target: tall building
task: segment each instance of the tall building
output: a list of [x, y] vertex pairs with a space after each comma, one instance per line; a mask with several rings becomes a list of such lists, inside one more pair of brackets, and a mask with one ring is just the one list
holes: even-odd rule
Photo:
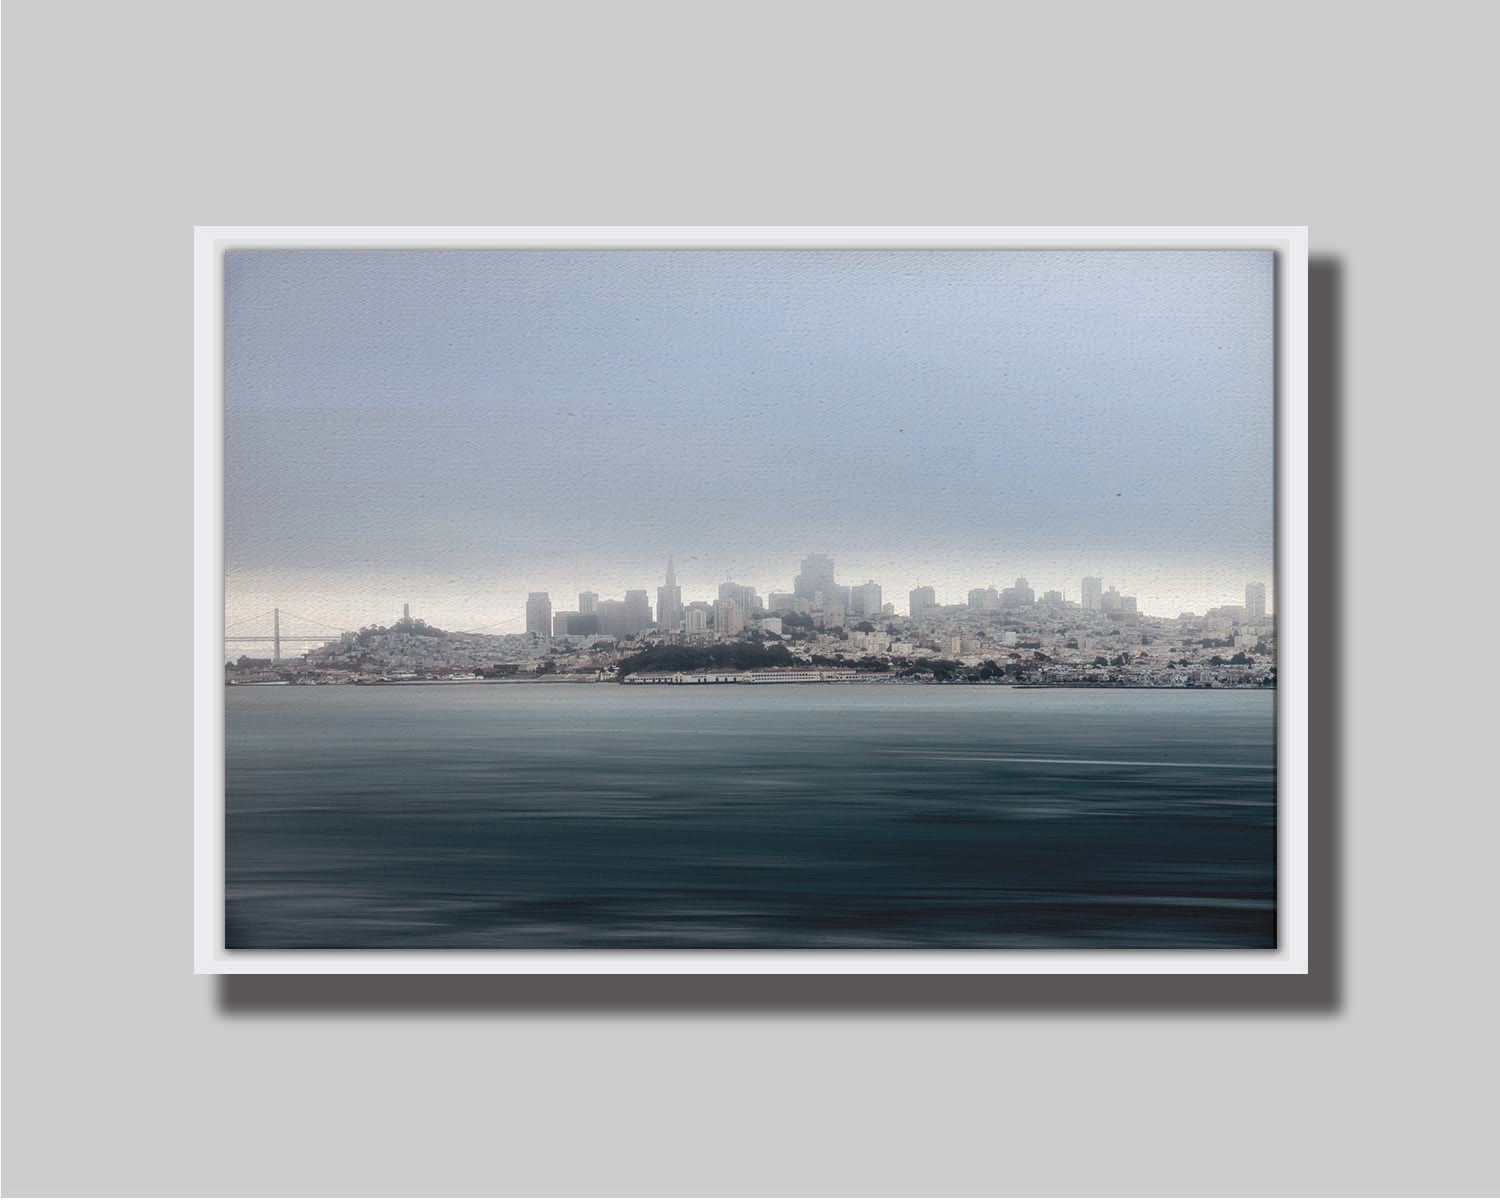
[[999, 603], [999, 595], [994, 587], [971, 589], [968, 595], [968, 604], [971, 609], [978, 610], [986, 610], [996, 608]]
[[882, 606], [882, 591], [880, 585], [871, 580], [864, 584], [849, 588], [850, 596], [848, 608], [851, 615], [880, 615]]
[[669, 556], [664, 585], [657, 589], [657, 623], [664, 631], [675, 632], [681, 628], [683, 615], [681, 590], [676, 581], [673, 559]]
[[794, 593], [798, 596], [811, 599], [821, 593], [831, 598], [839, 587], [836, 582], [833, 560], [828, 555], [814, 554], [802, 559], [801, 570], [794, 582]]
[[1081, 604], [1083, 609], [1091, 611], [1102, 611], [1103, 581], [1100, 577], [1083, 577], [1081, 591]]
[[721, 636], [735, 636], [743, 632], [745, 627], [744, 612], [734, 599], [721, 598], [714, 605], [714, 631]]
[[718, 586], [718, 599], [732, 599], [740, 608], [743, 615], [748, 618], [751, 613], [763, 607], [761, 600], [752, 586], [740, 585], [733, 581], [725, 581]]
[[580, 592], [578, 598], [578, 612], [583, 615], [593, 615], [597, 613], [598, 595], [594, 592]]
[[635, 632], [630, 626], [630, 618], [623, 601], [610, 599], [597, 601], [595, 615], [600, 633], [613, 637], [622, 639], [630, 636]]
[[527, 632], [545, 638], [552, 635], [552, 609], [549, 592], [531, 592], [526, 603], [526, 624]]
[[1025, 578], [1017, 578], [1013, 586], [1004, 590], [1001, 595], [1001, 601], [1004, 606], [1011, 607], [1028, 606], [1035, 603], [1035, 593]]
[[1254, 619], [1263, 618], [1266, 614], [1266, 585], [1262, 582], [1251, 582], [1246, 585], [1245, 592], [1245, 607], [1248, 619]]
[[599, 630], [599, 619], [596, 613], [582, 614], [575, 611], [562, 611], [554, 614], [553, 623], [553, 635], [557, 637], [566, 636], [585, 636], [597, 634]]
[[647, 592], [643, 589], [627, 590], [624, 600], [605, 599], [597, 602], [596, 607], [597, 632], [620, 639], [633, 637], [651, 623], [651, 610]]
[[706, 602], [698, 601], [689, 605], [684, 613], [684, 631], [690, 635], [702, 635], [707, 633], [710, 613], [710, 608]]
[[909, 594], [909, 615], [914, 618], [922, 616], [937, 607], [935, 589], [929, 585], [912, 589]]
[[836, 587], [830, 592], [818, 591], [810, 603], [815, 623], [822, 627], [838, 627], [847, 619], [849, 597], [849, 588]]
[[627, 619], [631, 634], [638, 633], [652, 622], [652, 613], [648, 593], [643, 589], [626, 590], [624, 601]]

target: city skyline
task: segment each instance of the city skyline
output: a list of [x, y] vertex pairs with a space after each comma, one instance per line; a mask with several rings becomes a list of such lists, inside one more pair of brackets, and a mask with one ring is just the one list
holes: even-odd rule
[[1272, 257], [1253, 251], [255, 251], [233, 251], [226, 262], [226, 606], [231, 620], [281, 603], [371, 620], [401, 600], [458, 627], [515, 619], [530, 591], [657, 589], [669, 551], [684, 595], [708, 595], [729, 577], [766, 589], [782, 582], [790, 547], [828, 547], [851, 582], [875, 579], [892, 591], [930, 583], [944, 600], [1021, 575], [1074, 596], [1084, 574], [1104, 575], [1138, 596], [1144, 611], [1168, 613], [1237, 601], [1247, 580], [1272, 580]]
[[[757, 607], [775, 611], [788, 605], [771, 603], [775, 597], [795, 594], [803, 579], [795, 566], [770, 584], [727, 575], [712, 583], [685, 583], [676, 568], [676, 555], [668, 555], [658, 583], [634, 579], [629, 586], [611, 587], [589, 582], [588, 586], [538, 587], [520, 594], [519, 608], [506, 612], [482, 605], [474, 612], [484, 620], [452, 620], [453, 612], [411, 601], [399, 601], [409, 619], [414, 602], [416, 614], [437, 627], [483, 629], [499, 632], [534, 632], [533, 605], [545, 600], [547, 629], [560, 613], [596, 614], [602, 605], [633, 603], [638, 625], [649, 623], [667, 629], [681, 629], [686, 612], [695, 606], [711, 608], [731, 583], [758, 597]], [[1026, 583], [1036, 603], [1060, 593], [1060, 602], [1083, 609], [1107, 609], [1106, 593], [1127, 598], [1141, 615], [1167, 619], [1186, 613], [1201, 614], [1216, 608], [1243, 606], [1253, 615], [1275, 615], [1272, 579], [1248, 579], [1200, 604], [1166, 609], [1144, 602], [1128, 580], [1100, 574], [1076, 577], [1072, 585], [1022, 574], [990, 578], [947, 590], [920, 580], [904, 585], [877, 579], [855, 581], [856, 572], [844, 572], [835, 556], [814, 552], [793, 563], [804, 568], [810, 560], [822, 559], [844, 593], [857, 592], [870, 582], [880, 594], [880, 603], [894, 605], [894, 615], [907, 616], [908, 598], [919, 589], [932, 591], [935, 608], [975, 606], [975, 593], [989, 589], [993, 608], [1007, 607], [1003, 596], [1015, 585]], [[321, 603], [307, 605], [305, 596], [277, 603], [268, 600], [257, 610], [252, 599], [238, 620], [279, 607], [315, 608], [325, 615], [358, 614], [358, 620], [344, 620], [350, 628], [392, 621], [393, 601], [383, 595], [367, 597], [366, 607]], [[881, 613], [855, 599], [849, 610], [850, 622]], [[670, 593], [675, 619], [663, 619], [663, 593]], [[1096, 595], [1090, 596], [1089, 584], [1097, 583]], [[747, 617], [750, 606], [740, 605]]]
[[[1276, 618], [1267, 611], [1265, 582], [1247, 581], [1240, 602], [1164, 617], [1142, 611], [1136, 597], [1097, 575], [1081, 578], [1079, 601], [1066, 600], [1061, 588], [1036, 588], [1023, 576], [1004, 586], [972, 587], [956, 605], [927, 585], [891, 595], [876, 581], [844, 583], [834, 557], [816, 551], [801, 558], [790, 584], [761, 594], [754, 585], [731, 579], [720, 582], [709, 597], [684, 596], [669, 555], [653, 611], [648, 588], [626, 588], [620, 598], [589, 589], [555, 597], [545, 590], [527, 593], [522, 634], [508, 622], [467, 629], [446, 627], [403, 602], [400, 618], [332, 629], [322, 616], [288, 612], [296, 631], [283, 628], [280, 609], [272, 609], [270, 638], [240, 628], [225, 641], [271, 645], [270, 659], [247, 652], [226, 658], [227, 684], [532, 680], [666, 684], [909, 681], [1191, 688], [1275, 686]], [[310, 638], [303, 632], [308, 622], [324, 627]]]
[[[1201, 614], [1218, 608], [1243, 607], [1250, 617], [1274, 616], [1265, 580], [1249, 580], [1244, 585], [1238, 606], [1233, 600], [1172, 613], [1156, 612], [1139, 605], [1137, 595], [1100, 576], [1082, 576], [1076, 598], [1063, 589], [1039, 588], [1024, 576], [1017, 576], [1008, 587], [985, 585], [969, 589], [962, 602], [943, 597], [932, 585], [917, 583], [908, 592], [906, 609], [875, 579], [861, 584], [838, 582], [836, 561], [824, 553], [805, 556], [789, 590], [766, 589], [761, 595], [754, 584], [728, 578], [717, 585], [717, 603], [723, 603], [728, 595], [737, 602], [741, 618], [757, 610], [774, 612], [829, 603], [844, 611], [850, 621], [879, 615], [916, 616], [918, 607], [1019, 608], [1041, 603], [1075, 606], [1084, 610], [1135, 612], [1161, 618]], [[566, 608], [567, 596], [560, 593], [561, 604], [551, 602], [551, 591], [529, 592], [526, 619], [527, 633], [551, 632], [557, 616], [594, 616], [600, 604], [625, 604], [633, 595], [639, 604], [645, 589], [626, 589], [624, 602], [589, 590], [579, 591], [576, 609]], [[691, 607], [709, 607], [709, 601], [685, 599], [672, 556], [668, 556], [663, 585], [657, 588], [657, 605], [643, 621], [669, 632], [689, 628], [684, 616]], [[547, 601], [547, 624], [533, 618], [533, 606], [539, 599]]]

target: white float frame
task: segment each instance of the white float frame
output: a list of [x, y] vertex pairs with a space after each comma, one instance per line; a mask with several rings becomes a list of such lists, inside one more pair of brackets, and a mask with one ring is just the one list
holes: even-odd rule
[[[488, 228], [198, 227], [195, 232], [195, 888], [194, 959], [196, 973], [355, 974], [1304, 974], [1309, 972], [1308, 739], [1308, 322], [1307, 227], [526, 227]], [[978, 950], [715, 950], [629, 951], [226, 950], [224, 946], [223, 411], [223, 268], [225, 251], [243, 248], [923, 249], [1266, 249], [1276, 252], [1276, 533], [1278, 861], [1278, 949], [1258, 951]]]

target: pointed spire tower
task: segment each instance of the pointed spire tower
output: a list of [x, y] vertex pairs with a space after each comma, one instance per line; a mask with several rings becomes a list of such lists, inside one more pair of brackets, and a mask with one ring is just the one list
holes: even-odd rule
[[657, 589], [657, 623], [664, 632], [677, 632], [682, 628], [683, 618], [683, 608], [681, 598], [681, 589], [677, 586], [673, 556], [669, 555], [664, 585]]

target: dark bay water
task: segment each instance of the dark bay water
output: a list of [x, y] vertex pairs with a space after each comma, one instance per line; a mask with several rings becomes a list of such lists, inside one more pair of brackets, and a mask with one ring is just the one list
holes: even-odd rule
[[1270, 947], [1275, 945], [1274, 692], [1053, 690], [860, 684], [701, 688], [541, 685], [226, 688], [226, 937], [229, 948], [275, 948]]

